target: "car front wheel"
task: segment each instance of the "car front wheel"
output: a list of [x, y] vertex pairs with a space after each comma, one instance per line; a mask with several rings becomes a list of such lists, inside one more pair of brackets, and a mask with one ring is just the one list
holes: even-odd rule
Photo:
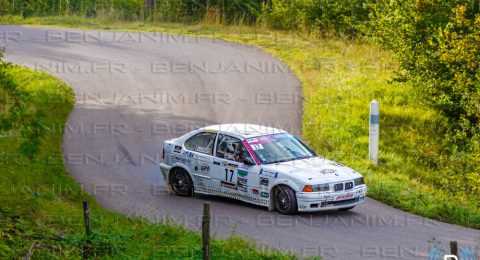
[[189, 196], [193, 195], [193, 185], [191, 179], [189, 175], [185, 170], [181, 169], [175, 169], [171, 176], [172, 176], [172, 183], [171, 181], [173, 191], [176, 195]]
[[275, 205], [277, 210], [282, 214], [293, 214], [297, 212], [297, 201], [295, 193], [292, 189], [286, 186], [280, 185], [282, 186], [278, 186], [275, 190]]

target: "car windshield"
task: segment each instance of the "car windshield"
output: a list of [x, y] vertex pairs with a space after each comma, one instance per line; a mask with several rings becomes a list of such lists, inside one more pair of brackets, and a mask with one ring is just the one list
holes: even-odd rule
[[266, 135], [253, 138], [250, 138], [246, 140], [255, 155], [263, 164], [267, 164], [276, 163], [294, 160], [307, 158], [315, 156], [315, 153], [311, 149], [307, 147], [293, 136], [289, 134], [281, 133], [283, 134], [278, 134]]

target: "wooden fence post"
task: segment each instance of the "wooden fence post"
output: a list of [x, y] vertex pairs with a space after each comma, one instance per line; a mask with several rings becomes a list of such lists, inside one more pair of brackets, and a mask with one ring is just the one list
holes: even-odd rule
[[457, 241], [450, 241], [451, 256], [452, 255], [458, 256], [458, 246]]
[[204, 203], [204, 208], [202, 222], [202, 231], [203, 251], [203, 259], [205, 260], [209, 260], [211, 259], [210, 252], [210, 221], [211, 217], [210, 212], [210, 203]]
[[90, 212], [89, 205], [87, 201], [83, 201], [83, 205], [84, 217], [86, 233], [88, 236], [90, 233]]

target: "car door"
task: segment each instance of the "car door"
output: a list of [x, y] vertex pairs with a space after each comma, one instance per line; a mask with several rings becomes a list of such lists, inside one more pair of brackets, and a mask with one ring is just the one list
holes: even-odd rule
[[255, 165], [246, 165], [244, 162], [246, 157], [249, 157], [252, 162], [251, 156], [241, 140], [233, 136], [226, 134], [218, 134], [212, 168], [212, 172], [215, 184], [214, 184], [222, 193], [246, 196], [252, 192], [250, 187], [254, 186], [255, 177], [254, 172], [258, 167]]
[[216, 133], [205, 132], [201, 132], [189, 138], [184, 144], [185, 150], [186, 151], [182, 151], [182, 155], [186, 158], [190, 158], [191, 162], [189, 168], [194, 184], [195, 189], [201, 191], [205, 189], [210, 189], [214, 188], [212, 181], [212, 173], [211, 168], [213, 157], [214, 144], [216, 136]]

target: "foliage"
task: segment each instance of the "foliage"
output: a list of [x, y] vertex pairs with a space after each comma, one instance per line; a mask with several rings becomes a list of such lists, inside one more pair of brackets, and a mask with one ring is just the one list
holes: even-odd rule
[[261, 5], [262, 1], [258, 0], [238, 0], [234, 1], [222, 0], [171, 0], [159, 1], [157, 0], [152, 14], [155, 21], [166, 22], [184, 22], [188, 23], [199, 22], [230, 24], [238, 24], [240, 23], [251, 24], [255, 23], [261, 9]]
[[134, 20], [139, 18], [143, 9], [141, 3], [144, 1], [134, 0], [95, 0], [91, 1], [79, 0], [28, 0], [22, 1], [0, 0], [0, 15], [4, 15], [11, 14], [20, 15], [24, 17], [38, 16], [59, 15], [78, 15], [90, 17], [97, 16], [115, 18], [127, 20]]
[[374, 34], [390, 49], [394, 51], [402, 69], [400, 76], [410, 81], [421, 90], [425, 101], [439, 111], [449, 119], [443, 128], [446, 132], [446, 143], [452, 143], [462, 146], [461, 149], [472, 150], [471, 144], [478, 146], [480, 135], [480, 66], [478, 62], [480, 58], [480, 13], [477, 5], [462, 5], [463, 1], [451, 0], [447, 1], [421, 0], [398, 1], [382, 1], [377, 3], [372, 21], [375, 29]]
[[301, 29], [310, 32], [325, 34], [333, 34], [337, 32], [347, 35], [354, 36], [359, 34], [366, 23], [369, 11], [364, 0], [349, 1], [345, 0], [334, 1], [330, 0], [237, 0], [233, 1], [223, 0], [155, 0], [151, 9], [139, 0], [100, 0], [94, 1], [72, 0], [67, 1], [57, 0], [46, 0], [13, 2], [9, 0], [0, 0], [0, 14], [20, 15], [24, 17], [36, 16], [73, 15], [89, 17], [99, 16], [103, 18], [114, 18], [122, 20], [137, 20], [147, 19], [159, 22], [171, 22], [194, 23], [203, 22], [221, 24], [261, 24], [275, 29], [290, 30]]
[[0, 93], [2, 93], [2, 102], [0, 105], [0, 119], [1, 131], [7, 134], [11, 134], [11, 132], [19, 131], [23, 140], [20, 146], [20, 153], [32, 159], [38, 151], [42, 138], [43, 138], [42, 123], [44, 116], [42, 111], [33, 106], [29, 102], [31, 96], [25, 91], [21, 89], [11, 77], [9, 67], [14, 66], [3, 59], [3, 53], [0, 49]]
[[156, 0], [154, 6], [150, 9], [143, 0], [97, 0], [93, 1], [75, 0], [64, 1], [60, 0], [13, 1], [9, 0], [0, 0], [0, 15], [20, 15], [24, 17], [39, 16], [64, 15], [73, 15], [89, 17], [99, 17], [118, 20], [141, 20], [145, 18], [150, 18], [157, 21], [182, 22], [198, 22], [207, 19], [218, 22], [227, 23], [254, 23], [258, 14], [261, 9], [261, 0], [238, 0], [234, 1], [220, 0]]
[[350, 36], [355, 36], [360, 33], [364, 25], [368, 20], [368, 10], [364, 0], [353, 0], [355, 1], [341, 0], [336, 1], [328, 0], [272, 0], [264, 6], [262, 14], [263, 21], [270, 27], [275, 29], [290, 30], [294, 30], [301, 29], [305, 31], [323, 35], [341, 33]]

